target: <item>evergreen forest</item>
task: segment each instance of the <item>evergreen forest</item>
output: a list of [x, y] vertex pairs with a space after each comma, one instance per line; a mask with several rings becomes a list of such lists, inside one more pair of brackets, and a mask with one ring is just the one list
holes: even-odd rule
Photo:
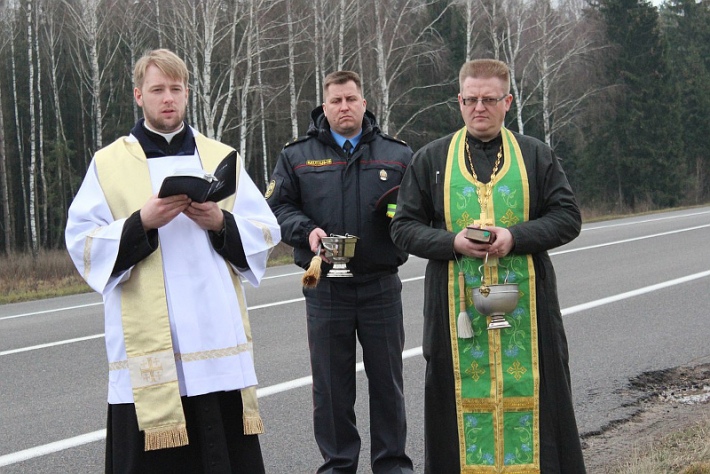
[[132, 66], [147, 49], [169, 48], [185, 59], [190, 71], [188, 122], [204, 134], [237, 148], [253, 180], [264, 190], [282, 145], [307, 131], [311, 111], [322, 103], [322, 79], [328, 73], [342, 68], [360, 72], [369, 109], [375, 114], [382, 130], [409, 143], [414, 150], [463, 126], [457, 102], [459, 68], [467, 59], [498, 58], [511, 66], [513, 103], [505, 126], [547, 142], [561, 159], [582, 207], [602, 213], [636, 212], [710, 202], [710, 0], [667, 0], [662, 4], [633, 0], [1, 0], [0, 9], [0, 250], [5, 255], [63, 248], [67, 209], [96, 150], [127, 134], [142, 113], [133, 100]]

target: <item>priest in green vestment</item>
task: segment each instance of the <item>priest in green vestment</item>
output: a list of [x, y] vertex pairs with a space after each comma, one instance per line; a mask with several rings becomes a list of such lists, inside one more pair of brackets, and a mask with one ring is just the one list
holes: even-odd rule
[[[557, 294], [556, 278], [548, 250], [572, 241], [581, 231], [581, 215], [571, 188], [559, 161], [549, 146], [538, 140], [508, 130], [502, 125], [512, 102], [509, 68], [501, 61], [484, 59], [467, 62], [460, 69], [458, 102], [465, 126], [452, 134], [429, 143], [417, 152], [402, 181], [391, 231], [394, 242], [406, 252], [428, 259], [425, 284], [423, 353], [427, 363], [425, 385], [425, 472], [433, 474], [468, 473], [506, 473], [581, 474], [586, 473], [573, 409], [567, 345]], [[472, 301], [472, 289], [507, 283], [517, 283], [519, 299], [516, 308], [504, 316], [510, 328], [487, 329], [492, 316], [478, 312]], [[491, 244], [466, 239], [467, 228], [485, 228], [493, 237]]]

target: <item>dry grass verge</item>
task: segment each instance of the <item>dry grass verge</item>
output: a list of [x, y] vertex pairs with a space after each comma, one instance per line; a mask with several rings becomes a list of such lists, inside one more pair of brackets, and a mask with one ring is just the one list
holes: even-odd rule
[[42, 252], [35, 258], [30, 254], [15, 254], [0, 258], [0, 304], [10, 303], [80, 293], [91, 290], [78, 273], [65, 250], [47, 250]]
[[710, 474], [710, 362], [695, 365], [642, 373], [630, 381], [630, 390], [635, 391], [638, 398], [638, 412], [627, 419], [612, 424], [600, 433], [583, 438], [585, 460], [589, 474]]
[[[710, 474], [710, 419], [707, 415], [700, 420], [693, 422], [685, 426], [677, 426], [675, 431], [645, 445], [637, 445], [632, 451], [627, 459], [616, 463], [609, 472], [615, 474]], [[700, 410], [704, 410], [704, 407], [696, 407]]]
[[[35, 259], [31, 254], [21, 253], [0, 257], [0, 304], [12, 303], [82, 293], [91, 291], [75, 268], [66, 250], [62, 249], [41, 251]], [[274, 249], [269, 260], [269, 266], [292, 263], [292, 250], [289, 246], [280, 243]]]

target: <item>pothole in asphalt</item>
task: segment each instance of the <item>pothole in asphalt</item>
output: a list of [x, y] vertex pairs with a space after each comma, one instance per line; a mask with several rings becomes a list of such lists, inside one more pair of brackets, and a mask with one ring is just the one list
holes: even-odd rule
[[691, 367], [679, 367], [675, 368], [643, 373], [631, 381], [631, 387], [645, 394], [644, 399], [655, 399], [662, 402], [686, 404], [702, 404], [710, 401], [710, 364], [704, 364]]

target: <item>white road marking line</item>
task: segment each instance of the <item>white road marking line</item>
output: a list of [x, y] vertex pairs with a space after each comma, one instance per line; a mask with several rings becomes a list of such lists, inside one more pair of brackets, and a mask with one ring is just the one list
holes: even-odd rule
[[[106, 434], [104, 429], [93, 432], [5, 455], [0, 456], [0, 467], [9, 465], [52, 453], [79, 446], [104, 439]], [[637, 296], [694, 280], [710, 276], [710, 270], [684, 277], [622, 293], [583, 304], [570, 307], [562, 310], [562, 315], [566, 316], [586, 310]], [[257, 389], [257, 397], [263, 397], [273, 395], [309, 385], [313, 382], [311, 376], [307, 376], [285, 382]], [[422, 346], [404, 350], [402, 356], [403, 360], [422, 354]], [[363, 371], [365, 365], [361, 362], [356, 365], [356, 371]]]

